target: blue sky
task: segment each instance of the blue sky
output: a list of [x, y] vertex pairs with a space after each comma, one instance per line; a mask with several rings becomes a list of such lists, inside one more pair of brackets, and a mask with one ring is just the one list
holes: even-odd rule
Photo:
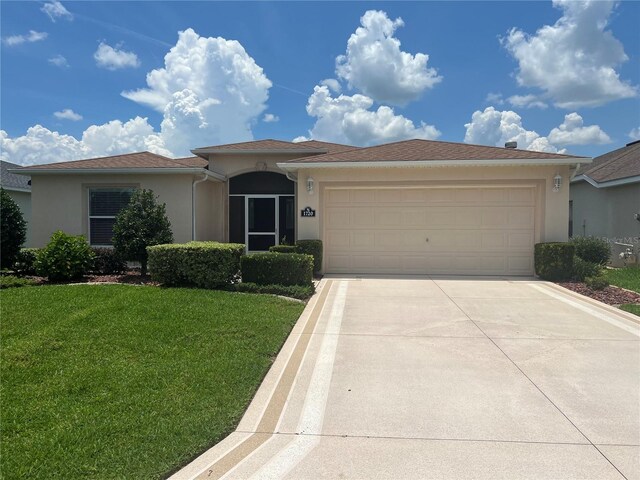
[[[293, 139], [302, 137], [362, 145], [369, 145], [413, 137], [495, 145], [514, 139], [523, 148], [596, 156], [640, 137], [640, 33], [640, 3], [636, 2], [293, 2], [1, 2], [1, 123], [2, 159], [22, 164], [43, 163], [147, 149], [176, 157], [187, 155], [189, 148], [259, 138]], [[155, 83], [147, 83], [147, 73], [159, 68]]]

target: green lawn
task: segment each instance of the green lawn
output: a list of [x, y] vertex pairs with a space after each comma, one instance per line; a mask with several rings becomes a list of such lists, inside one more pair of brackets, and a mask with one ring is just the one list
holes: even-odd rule
[[640, 268], [630, 267], [625, 268], [615, 269], [606, 269], [605, 272], [607, 278], [610, 284], [640, 293]]
[[114, 285], [24, 287], [0, 291], [1, 312], [0, 375], [0, 433], [2, 440], [0, 478], [83, 478], [162, 478], [232, 432], [304, 306], [302, 304], [268, 296], [200, 290]]
[[[628, 267], [627, 268], [613, 269], [606, 269], [605, 272], [607, 278], [610, 284], [613, 285], [640, 293], [640, 268]], [[620, 308], [626, 311], [640, 316], [640, 305], [632, 304], [620, 305]]]

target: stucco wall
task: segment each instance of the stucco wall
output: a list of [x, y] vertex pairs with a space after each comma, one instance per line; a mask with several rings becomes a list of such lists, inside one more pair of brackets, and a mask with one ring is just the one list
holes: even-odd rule
[[26, 240], [24, 246], [29, 247], [34, 246], [31, 244], [32, 240], [32, 232], [31, 205], [31, 193], [27, 192], [22, 192], [10, 190], [6, 190], [6, 191], [19, 207], [22, 213], [24, 219], [27, 223], [27, 231]]
[[88, 187], [129, 186], [152, 189], [161, 202], [166, 203], [166, 208], [176, 242], [185, 242], [191, 240], [191, 186], [193, 177], [189, 175], [97, 175], [32, 175], [32, 245], [38, 247], [45, 246], [53, 232], [59, 229], [71, 234], [88, 234]]
[[[538, 231], [540, 241], [567, 241], [568, 233], [569, 167], [469, 167], [435, 168], [413, 168], [329, 169], [301, 170], [298, 175], [297, 198], [299, 210], [308, 206], [316, 210], [316, 217], [308, 218], [300, 218], [298, 211], [298, 239], [311, 239], [322, 238], [321, 234], [323, 187], [328, 184], [347, 183], [351, 184], [358, 183], [374, 185], [380, 183], [396, 182], [399, 184], [421, 182], [447, 182], [453, 184], [457, 182], [471, 182], [480, 184], [513, 182], [528, 183], [536, 183], [540, 188]], [[563, 186], [559, 192], [552, 192], [554, 176], [559, 173], [563, 178]], [[315, 181], [314, 194], [309, 194], [306, 189], [306, 180], [310, 175]]]

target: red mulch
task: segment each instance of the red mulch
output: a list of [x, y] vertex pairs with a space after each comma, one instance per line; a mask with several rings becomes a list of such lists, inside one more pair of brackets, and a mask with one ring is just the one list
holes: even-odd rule
[[591, 289], [583, 282], [556, 282], [563, 287], [578, 293], [602, 302], [609, 305], [618, 306], [624, 304], [640, 304], [640, 294], [619, 288], [620, 287], [611, 286], [599, 291]]

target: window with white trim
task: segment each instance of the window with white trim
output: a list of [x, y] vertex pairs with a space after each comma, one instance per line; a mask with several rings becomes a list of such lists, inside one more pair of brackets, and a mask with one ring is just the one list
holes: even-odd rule
[[113, 228], [117, 214], [128, 204], [134, 190], [130, 187], [123, 188], [113, 187], [107, 188], [89, 188], [89, 243], [94, 246], [109, 246], [113, 245]]

